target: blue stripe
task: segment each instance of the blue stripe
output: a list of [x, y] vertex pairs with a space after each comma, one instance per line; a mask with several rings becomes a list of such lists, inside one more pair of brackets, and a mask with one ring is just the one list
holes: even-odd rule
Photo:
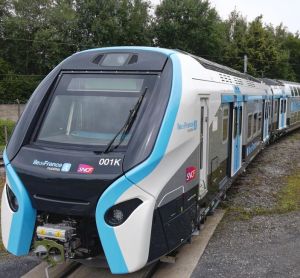
[[7, 250], [11, 253], [18, 256], [25, 255], [29, 253], [30, 248], [33, 235], [34, 231], [36, 216], [36, 210], [32, 206], [29, 196], [23, 184], [14, 170], [7, 157], [6, 150], [3, 155], [6, 167], [6, 173], [9, 185], [11, 189], [15, 195], [18, 201], [19, 205], [18, 211], [13, 213], [12, 222], [11, 224]]
[[243, 95], [235, 95], [235, 101], [242, 102], [244, 97]]
[[234, 96], [232, 95], [222, 95], [221, 98], [221, 102], [224, 103], [229, 103], [234, 101]]
[[255, 95], [245, 95], [244, 98], [245, 101], [248, 101], [261, 100], [263, 99], [263, 96], [259, 95], [253, 96]]
[[235, 94], [239, 94], [240, 96], [241, 93], [240, 88], [238, 86], [234, 86], [234, 92]]
[[275, 100], [276, 99], [280, 98], [284, 98], [284, 96], [280, 95], [274, 95]]
[[[175, 122], [181, 98], [181, 90], [182, 86], [181, 75], [181, 68], [179, 59], [177, 55], [171, 55], [175, 52], [169, 51], [170, 58], [173, 64], [173, 74], [172, 87], [169, 101], [160, 131], [157, 138], [154, 148], [150, 156], [144, 162], [133, 169], [116, 181], [109, 187], [99, 199], [96, 210], [96, 222], [99, 235], [104, 251], [112, 273], [128, 273], [128, 269], [119, 246], [114, 230], [114, 228], [106, 224], [104, 218], [105, 211], [114, 205], [118, 198], [128, 189], [135, 184], [139, 182], [152, 172], [164, 156]], [[153, 51], [155, 49], [149, 49]]]

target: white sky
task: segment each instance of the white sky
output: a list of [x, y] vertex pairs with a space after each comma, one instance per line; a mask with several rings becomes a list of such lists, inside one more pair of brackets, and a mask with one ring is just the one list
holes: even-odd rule
[[[261, 14], [263, 15], [263, 21], [266, 23], [270, 23], [276, 26], [281, 23], [288, 28], [288, 30], [294, 33], [298, 30], [300, 31], [300, 0], [209, 0], [213, 8], [214, 6], [222, 19], [226, 19], [230, 13], [235, 7], [243, 16], [247, 18], [248, 21], [252, 21], [253, 19]], [[151, 0], [152, 4], [156, 5], [160, 3], [160, 0]]]

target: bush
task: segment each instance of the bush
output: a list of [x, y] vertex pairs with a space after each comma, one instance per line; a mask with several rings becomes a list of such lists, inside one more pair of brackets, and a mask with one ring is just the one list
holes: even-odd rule
[[2, 145], [3, 147], [6, 143], [5, 142], [5, 125], [7, 128], [7, 134], [9, 139], [11, 135], [15, 125], [15, 122], [10, 120], [6, 120], [0, 119], [0, 150]]

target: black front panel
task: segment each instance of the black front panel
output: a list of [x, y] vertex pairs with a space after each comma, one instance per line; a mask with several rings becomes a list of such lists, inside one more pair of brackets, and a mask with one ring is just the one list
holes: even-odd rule
[[168, 253], [168, 248], [166, 239], [161, 219], [158, 208], [154, 212], [152, 224], [151, 236], [150, 247], [149, 251], [148, 262], [150, 262]]
[[[63, 65], [64, 69], [75, 70], [80, 70], [84, 69], [91, 70], [109, 70], [113, 71], [117, 70], [122, 71], [162, 71], [167, 59], [167, 56], [161, 53], [152, 51], [141, 50], [125, 49], [119, 50], [109, 49], [98, 49], [77, 53], [72, 56], [66, 60]], [[126, 54], [129, 56], [124, 58], [124, 63], [119, 64], [114, 62], [114, 60], [106, 56], [115, 54]]]
[[[123, 154], [118, 154], [114, 153], [103, 155], [97, 155], [92, 152], [85, 152], [48, 149], [39, 147], [23, 147], [15, 159], [12, 164], [27, 190], [30, 196], [33, 205], [37, 210], [61, 214], [72, 215], [94, 215], [98, 200], [101, 195], [118, 177], [122, 175], [122, 168]], [[105, 161], [108, 165], [103, 165], [100, 161]]]
[[169, 248], [170, 251], [177, 247], [181, 244], [185, 242], [191, 235], [193, 231], [194, 227], [194, 225], [196, 222], [196, 204], [190, 208], [185, 211], [180, 215], [179, 215], [167, 223], [165, 225], [165, 231]]
[[186, 241], [191, 235], [196, 227], [197, 217], [197, 211], [198, 185], [192, 189], [154, 211], [152, 226], [150, 246], [148, 261], [148, 263], [172, 251]]

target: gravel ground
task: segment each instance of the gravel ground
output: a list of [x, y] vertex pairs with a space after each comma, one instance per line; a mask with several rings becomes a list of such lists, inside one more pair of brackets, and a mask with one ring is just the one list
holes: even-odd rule
[[[244, 174], [237, 180], [229, 191], [227, 200], [223, 206], [227, 208], [227, 213], [215, 232], [191, 277], [195, 278], [202, 277], [220, 277], [229, 278], [241, 277], [300, 278], [300, 186], [300, 177], [297, 186], [299, 191], [295, 191], [298, 196], [293, 196], [293, 192], [290, 193], [292, 201], [285, 196], [283, 201], [281, 197], [290, 185], [290, 176], [299, 175], [300, 159], [300, 130], [269, 146], [251, 163]], [[292, 202], [293, 206], [289, 206]]]
[[3, 278], [15, 278], [20, 277], [26, 273], [38, 264], [40, 263], [40, 261], [37, 257], [33, 256], [16, 257], [16, 256], [9, 255], [5, 255], [0, 257], [0, 277]]

